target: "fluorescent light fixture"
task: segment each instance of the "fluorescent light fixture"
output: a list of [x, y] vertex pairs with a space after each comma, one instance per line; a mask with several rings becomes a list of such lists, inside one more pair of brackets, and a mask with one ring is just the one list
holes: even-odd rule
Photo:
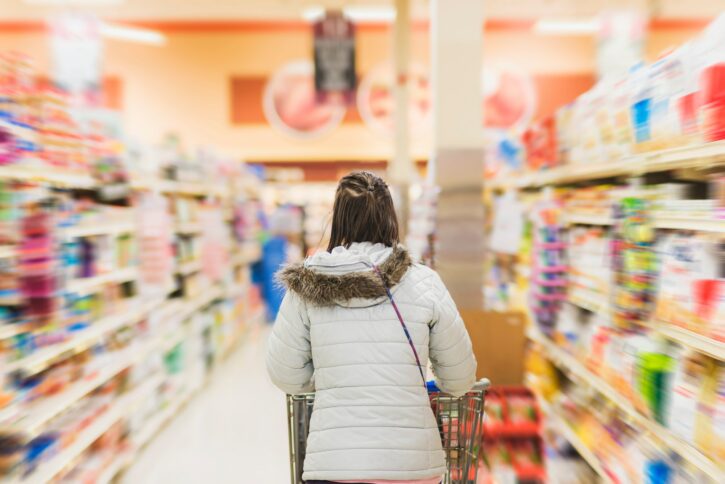
[[125, 0], [23, 0], [23, 2], [30, 5], [47, 6], [114, 6], [119, 5], [125, 2]]
[[159, 46], [166, 44], [166, 37], [161, 33], [156, 31], [140, 28], [104, 22], [101, 26], [101, 34], [105, 37], [117, 40], [133, 42]]
[[304, 9], [302, 13], [303, 19], [309, 22], [314, 22], [319, 20], [323, 18], [325, 13], [325, 8], [320, 6], [309, 7]]
[[343, 10], [344, 15], [354, 22], [393, 22], [396, 17], [396, 11], [394, 7], [385, 5], [381, 6], [352, 6], [344, 7]]
[[545, 19], [539, 19], [534, 26], [534, 31], [541, 34], [550, 35], [589, 35], [597, 33], [600, 27], [598, 20], [594, 19], [571, 19], [567, 20]]
[[[354, 22], [391, 22], [395, 20], [396, 16], [396, 12], [394, 6], [381, 6], [348, 6], [343, 8], [343, 15]], [[321, 6], [314, 6], [303, 9], [302, 16], [307, 22], [314, 22], [323, 18], [325, 14], [325, 8]]]

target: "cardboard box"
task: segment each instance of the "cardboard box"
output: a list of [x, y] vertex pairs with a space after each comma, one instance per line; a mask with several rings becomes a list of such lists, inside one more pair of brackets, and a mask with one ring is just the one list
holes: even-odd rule
[[492, 385], [523, 385], [524, 375], [524, 365], [526, 340], [525, 335], [525, 314], [518, 312], [499, 312], [476, 310], [462, 310], [461, 313], [471, 338], [475, 355], [478, 361], [477, 378], [490, 378]]

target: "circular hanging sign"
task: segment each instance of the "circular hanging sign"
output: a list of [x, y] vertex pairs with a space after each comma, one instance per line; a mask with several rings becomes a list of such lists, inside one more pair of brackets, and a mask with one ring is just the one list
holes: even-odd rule
[[536, 107], [537, 100], [534, 84], [529, 76], [510, 70], [492, 71], [484, 68], [482, 75], [483, 105], [483, 121], [484, 127], [489, 128], [507, 129], [527, 126], [532, 120]]
[[322, 136], [338, 126], [342, 121], [346, 112], [346, 107], [342, 103], [331, 101], [320, 101], [316, 95], [314, 83], [314, 67], [311, 61], [303, 60], [297, 60], [285, 65], [274, 74], [266, 85], [263, 98], [263, 110], [268, 121], [271, 125], [285, 133], [298, 138], [313, 138]]
[[[394, 73], [392, 64], [386, 63], [373, 68], [363, 79], [358, 89], [357, 98], [357, 104], [360, 115], [367, 126], [377, 132], [391, 136], [394, 132], [394, 117], [395, 103], [393, 91], [394, 87]], [[410, 71], [409, 86], [410, 106], [409, 119], [411, 132], [423, 131], [431, 125], [431, 95], [428, 71], [425, 67], [416, 63], [412, 63]]]

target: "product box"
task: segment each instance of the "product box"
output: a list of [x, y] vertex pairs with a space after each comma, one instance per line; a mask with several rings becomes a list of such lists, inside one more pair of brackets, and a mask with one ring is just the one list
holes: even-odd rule
[[493, 385], [523, 385], [525, 350], [525, 317], [523, 313], [517, 312], [502, 312], [467, 310], [461, 310], [461, 314], [464, 320], [473, 344], [473, 349], [478, 362], [477, 378], [489, 378]]

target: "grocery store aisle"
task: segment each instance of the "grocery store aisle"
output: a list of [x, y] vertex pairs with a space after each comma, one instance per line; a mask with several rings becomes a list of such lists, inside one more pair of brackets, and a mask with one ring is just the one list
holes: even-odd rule
[[122, 482], [128, 484], [242, 484], [277, 484], [289, 481], [286, 417], [283, 394], [268, 381], [264, 364], [264, 356], [269, 329], [265, 327], [251, 332], [238, 351], [228, 359], [212, 378], [208, 386], [195, 396], [183, 411], [155, 438], [123, 477]]

